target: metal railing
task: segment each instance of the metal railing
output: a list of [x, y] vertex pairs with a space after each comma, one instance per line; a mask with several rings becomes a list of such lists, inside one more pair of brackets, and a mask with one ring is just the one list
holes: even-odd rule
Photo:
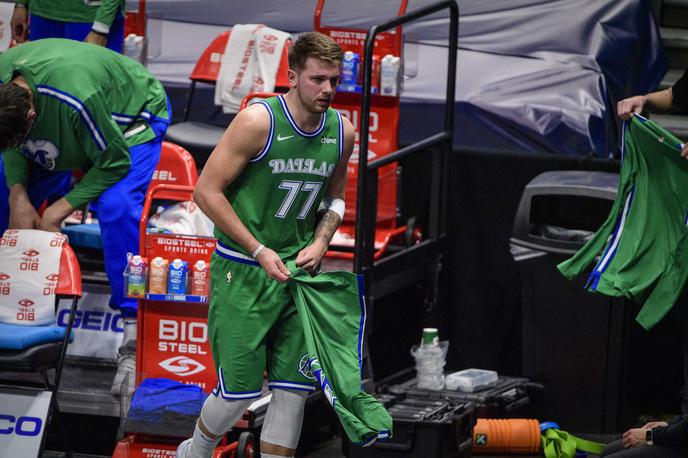
[[[429, 5], [370, 28], [366, 38], [363, 61], [363, 84], [360, 126], [360, 136], [356, 212], [356, 235], [353, 272], [362, 273], [373, 266], [373, 258], [377, 209], [377, 193], [378, 169], [383, 166], [421, 152], [427, 152], [429, 148], [440, 146], [439, 151], [432, 151], [431, 181], [429, 219], [427, 231], [428, 239], [435, 240], [444, 235], [445, 220], [447, 159], [453, 144], [454, 109], [459, 11], [457, 3], [453, 0], [448, 0]], [[377, 35], [401, 25], [438, 12], [448, 8], [450, 13], [447, 78], [444, 124], [444, 130], [368, 163], [369, 123], [370, 119], [372, 76], [372, 60], [374, 43]], [[395, 257], [403, 255], [403, 251], [390, 256]]]

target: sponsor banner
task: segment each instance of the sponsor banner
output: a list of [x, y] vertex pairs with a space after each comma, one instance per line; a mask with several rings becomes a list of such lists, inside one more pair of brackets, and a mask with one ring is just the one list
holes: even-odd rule
[[118, 443], [113, 455], [113, 458], [176, 458], [176, 453], [177, 445], [167, 444], [161, 443], [161, 444], [146, 442], [127, 442], [126, 439]]
[[141, 371], [145, 377], [164, 377], [184, 383], [200, 386], [204, 391], [209, 392], [216, 386], [217, 381], [208, 338], [207, 305], [150, 301], [146, 305], [147, 309], [145, 317], [142, 366]]
[[[155, 256], [161, 256], [170, 259], [178, 258], [193, 262], [198, 259], [204, 259], [208, 263], [216, 245], [215, 239], [192, 236], [186, 236], [178, 234], [160, 234], [153, 236], [149, 236], [153, 246], [149, 249], [149, 253], [155, 253]], [[152, 259], [154, 256], [148, 256]]]
[[[72, 356], [117, 360], [118, 350], [122, 342], [123, 334], [123, 320], [120, 312], [109, 307], [110, 287], [85, 283], [83, 287], [83, 295], [79, 301], [73, 328], [74, 332], [74, 340], [68, 347], [67, 355]], [[67, 327], [72, 299], [64, 299], [59, 302], [57, 318], [58, 325]]]
[[[379, 106], [371, 109], [369, 123], [369, 140], [367, 156], [368, 162], [394, 152], [398, 149], [397, 139], [399, 111], [398, 99], [394, 97], [389, 97], [380, 102]], [[392, 221], [396, 218], [397, 198], [397, 163], [392, 163], [381, 168], [378, 173], [378, 208], [377, 221]], [[360, 138], [358, 130], [355, 131], [355, 145], [347, 169], [347, 181], [346, 194], [348, 202], [356, 202], [359, 149]], [[333, 107], [352, 122], [356, 130], [359, 128], [360, 120], [360, 98], [352, 99], [350, 95], [343, 93], [343, 95], [338, 94]], [[353, 223], [355, 216], [356, 204], [347, 206], [344, 219], [344, 223]]]
[[46, 425], [46, 419], [52, 393], [47, 391], [35, 392], [27, 392], [16, 390], [0, 392], [0, 458], [37, 457], [44, 429]]

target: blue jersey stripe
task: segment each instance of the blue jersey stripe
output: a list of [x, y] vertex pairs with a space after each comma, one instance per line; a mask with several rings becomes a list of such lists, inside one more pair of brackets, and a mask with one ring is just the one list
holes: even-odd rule
[[337, 110], [336, 112], [339, 124], [338, 128], [339, 136], [338, 143], [339, 159], [341, 160], [343, 152], [344, 135], [343, 130], [343, 122], [341, 112], [340, 114]]
[[97, 126], [92, 116], [86, 107], [82, 102], [72, 95], [49, 86], [39, 85], [36, 88], [39, 93], [53, 97], [77, 110], [88, 129], [95, 143], [97, 144], [101, 151], [106, 149], [107, 147], [104, 137], [100, 130]]
[[279, 383], [294, 384], [306, 386], [313, 386], [313, 383], [303, 382], [298, 382], [286, 380], [268, 380], [268, 383]]
[[253, 258], [237, 251], [219, 241], [217, 241], [215, 253], [219, 256], [233, 261], [249, 265], [256, 266], [260, 266], [259, 262], [258, 262]]
[[217, 373], [218, 371], [218, 385], [216, 388], [217, 392], [225, 399], [250, 399], [260, 397], [262, 393], [262, 389], [240, 392], [231, 392], [226, 389], [223, 373], [221, 367], [219, 367]]
[[365, 326], [366, 316], [365, 291], [363, 277], [362, 275], [357, 275], [357, 278], [359, 290], [359, 303], [361, 310], [361, 315], [359, 324], [358, 343], [358, 353], [359, 369], [362, 370], [363, 335]]
[[149, 122], [155, 119], [159, 119], [167, 122], [168, 119], [155, 116], [153, 113], [144, 110], [136, 115], [130, 115], [121, 113], [113, 112], [111, 113], [112, 117], [117, 123], [122, 124], [128, 124], [138, 119], [144, 119]]
[[249, 160], [249, 163], [254, 163], [259, 161], [264, 158], [267, 153], [272, 145], [275, 123], [274, 114], [270, 106], [267, 102], [263, 101], [255, 102], [261, 104], [267, 109], [270, 119], [270, 128], [268, 138], [266, 143], [261, 151], [255, 156]]
[[622, 213], [619, 217], [618, 221], [610, 242], [600, 260], [591, 273], [585, 287], [595, 291], [600, 277], [610, 264], [616, 253], [618, 246], [632, 202], [635, 188], [633, 185], [626, 199]]

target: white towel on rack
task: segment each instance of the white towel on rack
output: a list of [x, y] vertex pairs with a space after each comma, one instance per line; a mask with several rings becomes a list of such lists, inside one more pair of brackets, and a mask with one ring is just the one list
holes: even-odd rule
[[224, 113], [237, 113], [242, 100], [249, 92], [272, 92], [275, 88], [276, 77], [284, 47], [287, 41], [291, 36], [287, 33], [258, 24], [240, 24], [233, 27], [223, 55], [219, 74], [215, 89], [215, 104], [222, 106]]

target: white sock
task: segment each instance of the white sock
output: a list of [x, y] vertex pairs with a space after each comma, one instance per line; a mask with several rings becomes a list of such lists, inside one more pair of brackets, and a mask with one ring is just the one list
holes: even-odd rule
[[[222, 436], [240, 419], [244, 412], [253, 401], [252, 399], [227, 401], [212, 394], [204, 402], [199, 420], [196, 425], [191, 442], [183, 458], [211, 458], [213, 451]], [[202, 422], [206, 430], [211, 434], [217, 437], [217, 439], [213, 439], [203, 432], [199, 426], [199, 422]]]
[[190, 446], [187, 450], [185, 458], [211, 458], [214, 450], [221, 438], [221, 436], [215, 439], [213, 439], [204, 434], [199, 427], [197, 421]]
[[286, 456], [261, 453], [261, 458], [294, 458], [294, 455]]

